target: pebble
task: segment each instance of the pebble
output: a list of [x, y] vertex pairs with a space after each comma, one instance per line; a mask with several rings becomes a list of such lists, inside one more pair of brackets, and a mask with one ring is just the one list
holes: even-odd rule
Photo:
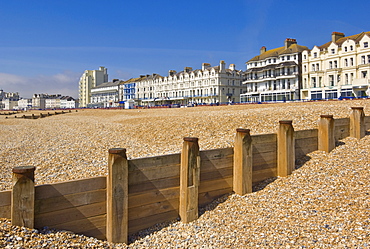
[[[222, 197], [200, 211], [200, 218], [190, 223], [184, 224], [177, 220], [152, 227], [130, 237], [130, 245], [114, 244], [65, 231], [59, 231], [48, 228], [38, 230], [11, 226], [10, 221], [6, 219], [0, 219], [0, 248], [205, 248], [244, 248], [249, 247], [274, 248], [278, 247], [291, 248], [366, 248], [370, 243], [370, 201], [368, 197], [370, 193], [370, 137], [366, 137], [358, 141], [352, 138], [347, 138], [330, 153], [316, 151], [306, 156], [311, 160], [306, 160], [288, 177], [271, 179], [254, 187], [254, 192], [244, 196], [232, 194]], [[292, 119], [295, 130], [316, 128], [320, 114], [333, 114], [335, 118], [348, 117], [351, 106], [363, 106], [366, 113], [370, 106], [370, 101], [366, 100], [356, 101], [327, 101], [319, 102], [207, 107], [172, 109], [114, 110], [85, 110], [70, 114], [50, 117], [46, 119], [28, 120], [0, 118], [2, 144], [0, 148], [0, 182], [1, 190], [11, 189], [11, 168], [15, 166], [31, 165], [36, 166], [36, 184], [42, 184], [102, 175], [106, 174], [108, 148], [119, 147], [127, 148], [127, 153], [130, 158], [179, 153], [182, 145], [182, 138], [186, 136], [198, 136], [201, 150], [233, 146], [235, 128], [250, 128], [252, 134], [276, 133], [279, 120]]]

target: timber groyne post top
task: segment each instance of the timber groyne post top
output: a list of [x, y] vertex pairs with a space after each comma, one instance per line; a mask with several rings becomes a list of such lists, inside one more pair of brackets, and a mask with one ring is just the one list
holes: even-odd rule
[[351, 107], [350, 122], [350, 137], [354, 137], [355, 138], [360, 139], [364, 137], [366, 133], [365, 122], [365, 116], [364, 112], [363, 107]]
[[351, 109], [356, 110], [363, 110], [365, 108], [363, 107], [351, 107]]
[[235, 130], [239, 133], [245, 133], [250, 134], [250, 129], [238, 128]]
[[333, 118], [333, 115], [320, 115], [320, 118], [324, 118], [331, 119]]
[[126, 149], [124, 148], [112, 148], [108, 150], [109, 154], [120, 154], [124, 155], [122, 154], [126, 155]]
[[33, 181], [34, 181], [34, 178], [35, 166], [18, 166], [13, 168], [12, 171], [15, 175], [19, 175], [24, 176], [28, 178]]
[[292, 120], [280, 120], [279, 123], [282, 124], [292, 124]]
[[184, 141], [187, 142], [198, 142], [198, 138], [196, 137], [184, 137]]

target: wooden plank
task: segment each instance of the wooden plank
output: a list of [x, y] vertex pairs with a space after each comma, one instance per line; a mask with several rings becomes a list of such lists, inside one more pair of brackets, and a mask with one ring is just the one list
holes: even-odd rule
[[295, 156], [296, 158], [307, 154], [312, 152], [318, 150], [318, 138], [316, 137], [313, 137], [309, 138], [303, 138], [295, 140], [295, 151], [296, 155]]
[[61, 183], [41, 185], [35, 187], [35, 199], [37, 200], [41, 199], [45, 199], [53, 197], [57, 197], [63, 195], [73, 194], [83, 192], [91, 191], [101, 189], [106, 189], [106, 179], [105, 175], [100, 177], [96, 177], [79, 180], [69, 181]]
[[179, 177], [180, 173], [180, 164], [176, 164], [172, 165], [168, 165], [146, 168], [145, 168], [141, 170], [133, 170], [129, 172], [128, 181], [129, 185], [133, 184], [137, 184], [143, 182], [150, 181], [158, 179], [166, 178]]
[[199, 194], [199, 206], [204, 206], [210, 203], [216, 199], [224, 195], [232, 192], [232, 189], [228, 188], [224, 188], [226, 189], [218, 189], [213, 191], [205, 192]]
[[200, 169], [201, 173], [204, 172], [213, 171], [221, 168], [232, 167], [233, 163], [233, 148], [222, 148], [224, 149], [220, 149], [210, 150], [200, 151], [201, 165]]
[[95, 228], [91, 230], [85, 231], [82, 233], [80, 233], [86, 236], [91, 237], [92, 237], [96, 238], [100, 240], [106, 240], [106, 226], [101, 226], [103, 227], [95, 227]]
[[39, 214], [35, 216], [35, 227], [40, 227], [47, 226], [52, 227], [63, 223], [70, 222], [75, 220], [86, 219], [86, 218], [101, 215], [106, 213], [106, 202], [101, 202], [99, 203], [94, 203], [94, 204], [71, 208], [43, 214]]
[[148, 228], [156, 224], [174, 220], [178, 218], [179, 217], [178, 212], [174, 210], [175, 211], [171, 211], [154, 215], [151, 216], [129, 221], [129, 234], [132, 234], [144, 229]]
[[171, 199], [159, 202], [157, 202], [145, 205], [139, 207], [129, 208], [129, 220], [133, 220], [138, 219], [149, 216], [162, 213], [171, 211], [176, 210], [177, 213], [179, 210], [179, 198], [174, 198], [176, 199]]
[[267, 143], [253, 144], [252, 147], [252, 152], [253, 154], [262, 153], [273, 152], [277, 152], [277, 143], [275, 142], [271, 142], [273, 143]]
[[74, 220], [70, 222], [67, 222], [54, 225], [52, 228], [71, 231], [75, 233], [82, 233], [82, 234], [87, 231], [95, 229], [98, 227], [105, 227], [106, 223], [106, 215], [104, 214], [105, 215], [100, 215], [92, 217], [89, 217], [84, 219]]
[[131, 171], [148, 169], [149, 168], [153, 168], [161, 166], [168, 166], [173, 165], [180, 164], [180, 153], [175, 154], [158, 156], [153, 157], [141, 158], [129, 160], [129, 175]]
[[156, 202], [159, 202], [171, 199], [179, 198], [179, 187], [180, 186], [166, 189], [157, 189], [144, 192], [134, 195], [133, 194], [129, 195], [128, 206], [130, 208], [136, 207]]
[[217, 180], [207, 181], [202, 181], [202, 178], [201, 180], [199, 188], [199, 194], [201, 193], [208, 192], [220, 189], [223, 189], [230, 188], [232, 192], [233, 180], [232, 176], [228, 178], [221, 179]]
[[364, 117], [365, 125], [366, 130], [370, 130], [370, 116], [366, 116]]
[[178, 187], [180, 184], [180, 177], [173, 177], [175, 178], [170, 178], [154, 180], [153, 181], [141, 182], [143, 183], [129, 185], [129, 195], [132, 194], [136, 194], [142, 192], [151, 191], [155, 191], [157, 190], [170, 188], [174, 187]]
[[318, 129], [312, 129], [308, 130], [303, 130], [295, 131], [295, 139], [298, 140], [296, 139], [311, 138], [317, 138], [318, 136]]
[[253, 164], [253, 168], [255, 168], [261, 166], [265, 166], [272, 164], [277, 161], [277, 152], [275, 151], [276, 152], [260, 153], [253, 154], [253, 158], [252, 160]]
[[276, 168], [271, 168], [257, 171], [253, 171], [253, 174], [252, 179], [253, 183], [257, 183], [261, 181], [265, 180], [272, 177], [276, 177], [277, 175], [277, 168], [275, 167]]
[[350, 135], [350, 131], [349, 126], [335, 126], [334, 128], [334, 132], [335, 140], [337, 141], [345, 138], [349, 136]]
[[6, 206], [11, 205], [11, 191], [1, 191], [0, 194], [0, 207], [2, 206]]
[[275, 134], [266, 134], [252, 135], [252, 144], [259, 144], [272, 143], [276, 143], [277, 141], [277, 134], [273, 133]]
[[218, 169], [213, 171], [205, 172], [201, 172], [200, 180], [201, 179], [203, 180], [201, 181], [206, 181], [220, 179], [231, 177], [233, 176], [233, 168], [231, 167], [227, 167], [229, 168]]
[[0, 206], [0, 218], [4, 218], [11, 219], [11, 205], [6, 205], [8, 206], [3, 205], [5, 206]]
[[70, 208], [76, 207], [84, 205], [87, 205], [99, 202], [106, 202], [106, 189], [100, 189], [100, 190], [85, 192], [62, 196], [45, 199], [35, 200], [35, 213], [38, 214], [46, 213], [65, 209]]
[[349, 126], [350, 122], [350, 119], [348, 118], [341, 118], [339, 119], [334, 119], [334, 126]]

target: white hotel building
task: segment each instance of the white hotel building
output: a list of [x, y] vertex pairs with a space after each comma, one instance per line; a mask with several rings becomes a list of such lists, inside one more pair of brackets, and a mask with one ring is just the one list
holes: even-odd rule
[[91, 101], [91, 89], [105, 82], [108, 82], [108, 78], [107, 69], [104, 67], [100, 67], [99, 70], [85, 70], [85, 71], [81, 77], [79, 83], [79, 99], [80, 107], [87, 107], [87, 106]]
[[233, 64], [226, 68], [225, 62], [221, 60], [219, 65], [213, 67], [207, 63], [202, 63], [202, 69], [193, 70], [191, 67], [185, 67], [184, 71], [178, 72], [170, 69], [169, 75], [165, 77], [155, 74], [142, 76], [136, 80], [136, 91], [137, 101], [139, 105], [152, 105], [175, 104], [183, 105], [194, 104], [210, 104], [240, 102], [240, 94], [244, 92], [246, 88], [242, 83], [244, 76], [243, 71], [235, 69], [235, 65]]
[[247, 62], [246, 80], [243, 82], [246, 86], [247, 91], [240, 96], [242, 102], [255, 102], [282, 101], [295, 100], [300, 99], [301, 75], [301, 52], [309, 48], [297, 44], [296, 39], [285, 39], [285, 46], [269, 50], [266, 50], [266, 47], [262, 47], [260, 51], [260, 55], [254, 57]]
[[369, 96], [370, 50], [370, 32], [366, 32], [346, 37], [343, 33], [333, 32], [331, 41], [320, 46], [316, 46], [311, 50], [304, 51], [303, 54], [302, 64], [303, 86], [301, 91], [302, 95], [302, 99], [328, 99]]

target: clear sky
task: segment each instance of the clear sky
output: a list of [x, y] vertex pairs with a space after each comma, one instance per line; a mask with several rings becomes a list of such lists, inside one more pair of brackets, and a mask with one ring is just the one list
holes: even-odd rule
[[285, 38], [295, 38], [299, 44], [311, 48], [315, 45], [321, 45], [331, 40], [332, 31], [342, 32], [349, 36], [370, 30], [369, 10], [370, 0], [335, 1], [299, 0], [196, 0], [181, 1], [171, 0], [103, 0], [99, 1], [93, 0], [0, 0], [0, 88], [7, 92], [19, 92], [22, 97], [31, 97], [33, 93], [63, 94], [78, 97], [78, 81], [84, 70], [93, 70], [103, 66], [108, 67], [109, 80], [116, 78], [124, 80], [144, 74], [156, 73], [164, 76], [168, 76], [168, 70], [182, 71], [184, 67], [201, 68], [201, 64], [207, 62], [217, 66], [220, 60], [225, 60], [226, 64], [236, 64], [236, 69], [245, 70], [245, 62], [258, 54], [261, 46], [265, 46], [269, 49], [283, 46]]

